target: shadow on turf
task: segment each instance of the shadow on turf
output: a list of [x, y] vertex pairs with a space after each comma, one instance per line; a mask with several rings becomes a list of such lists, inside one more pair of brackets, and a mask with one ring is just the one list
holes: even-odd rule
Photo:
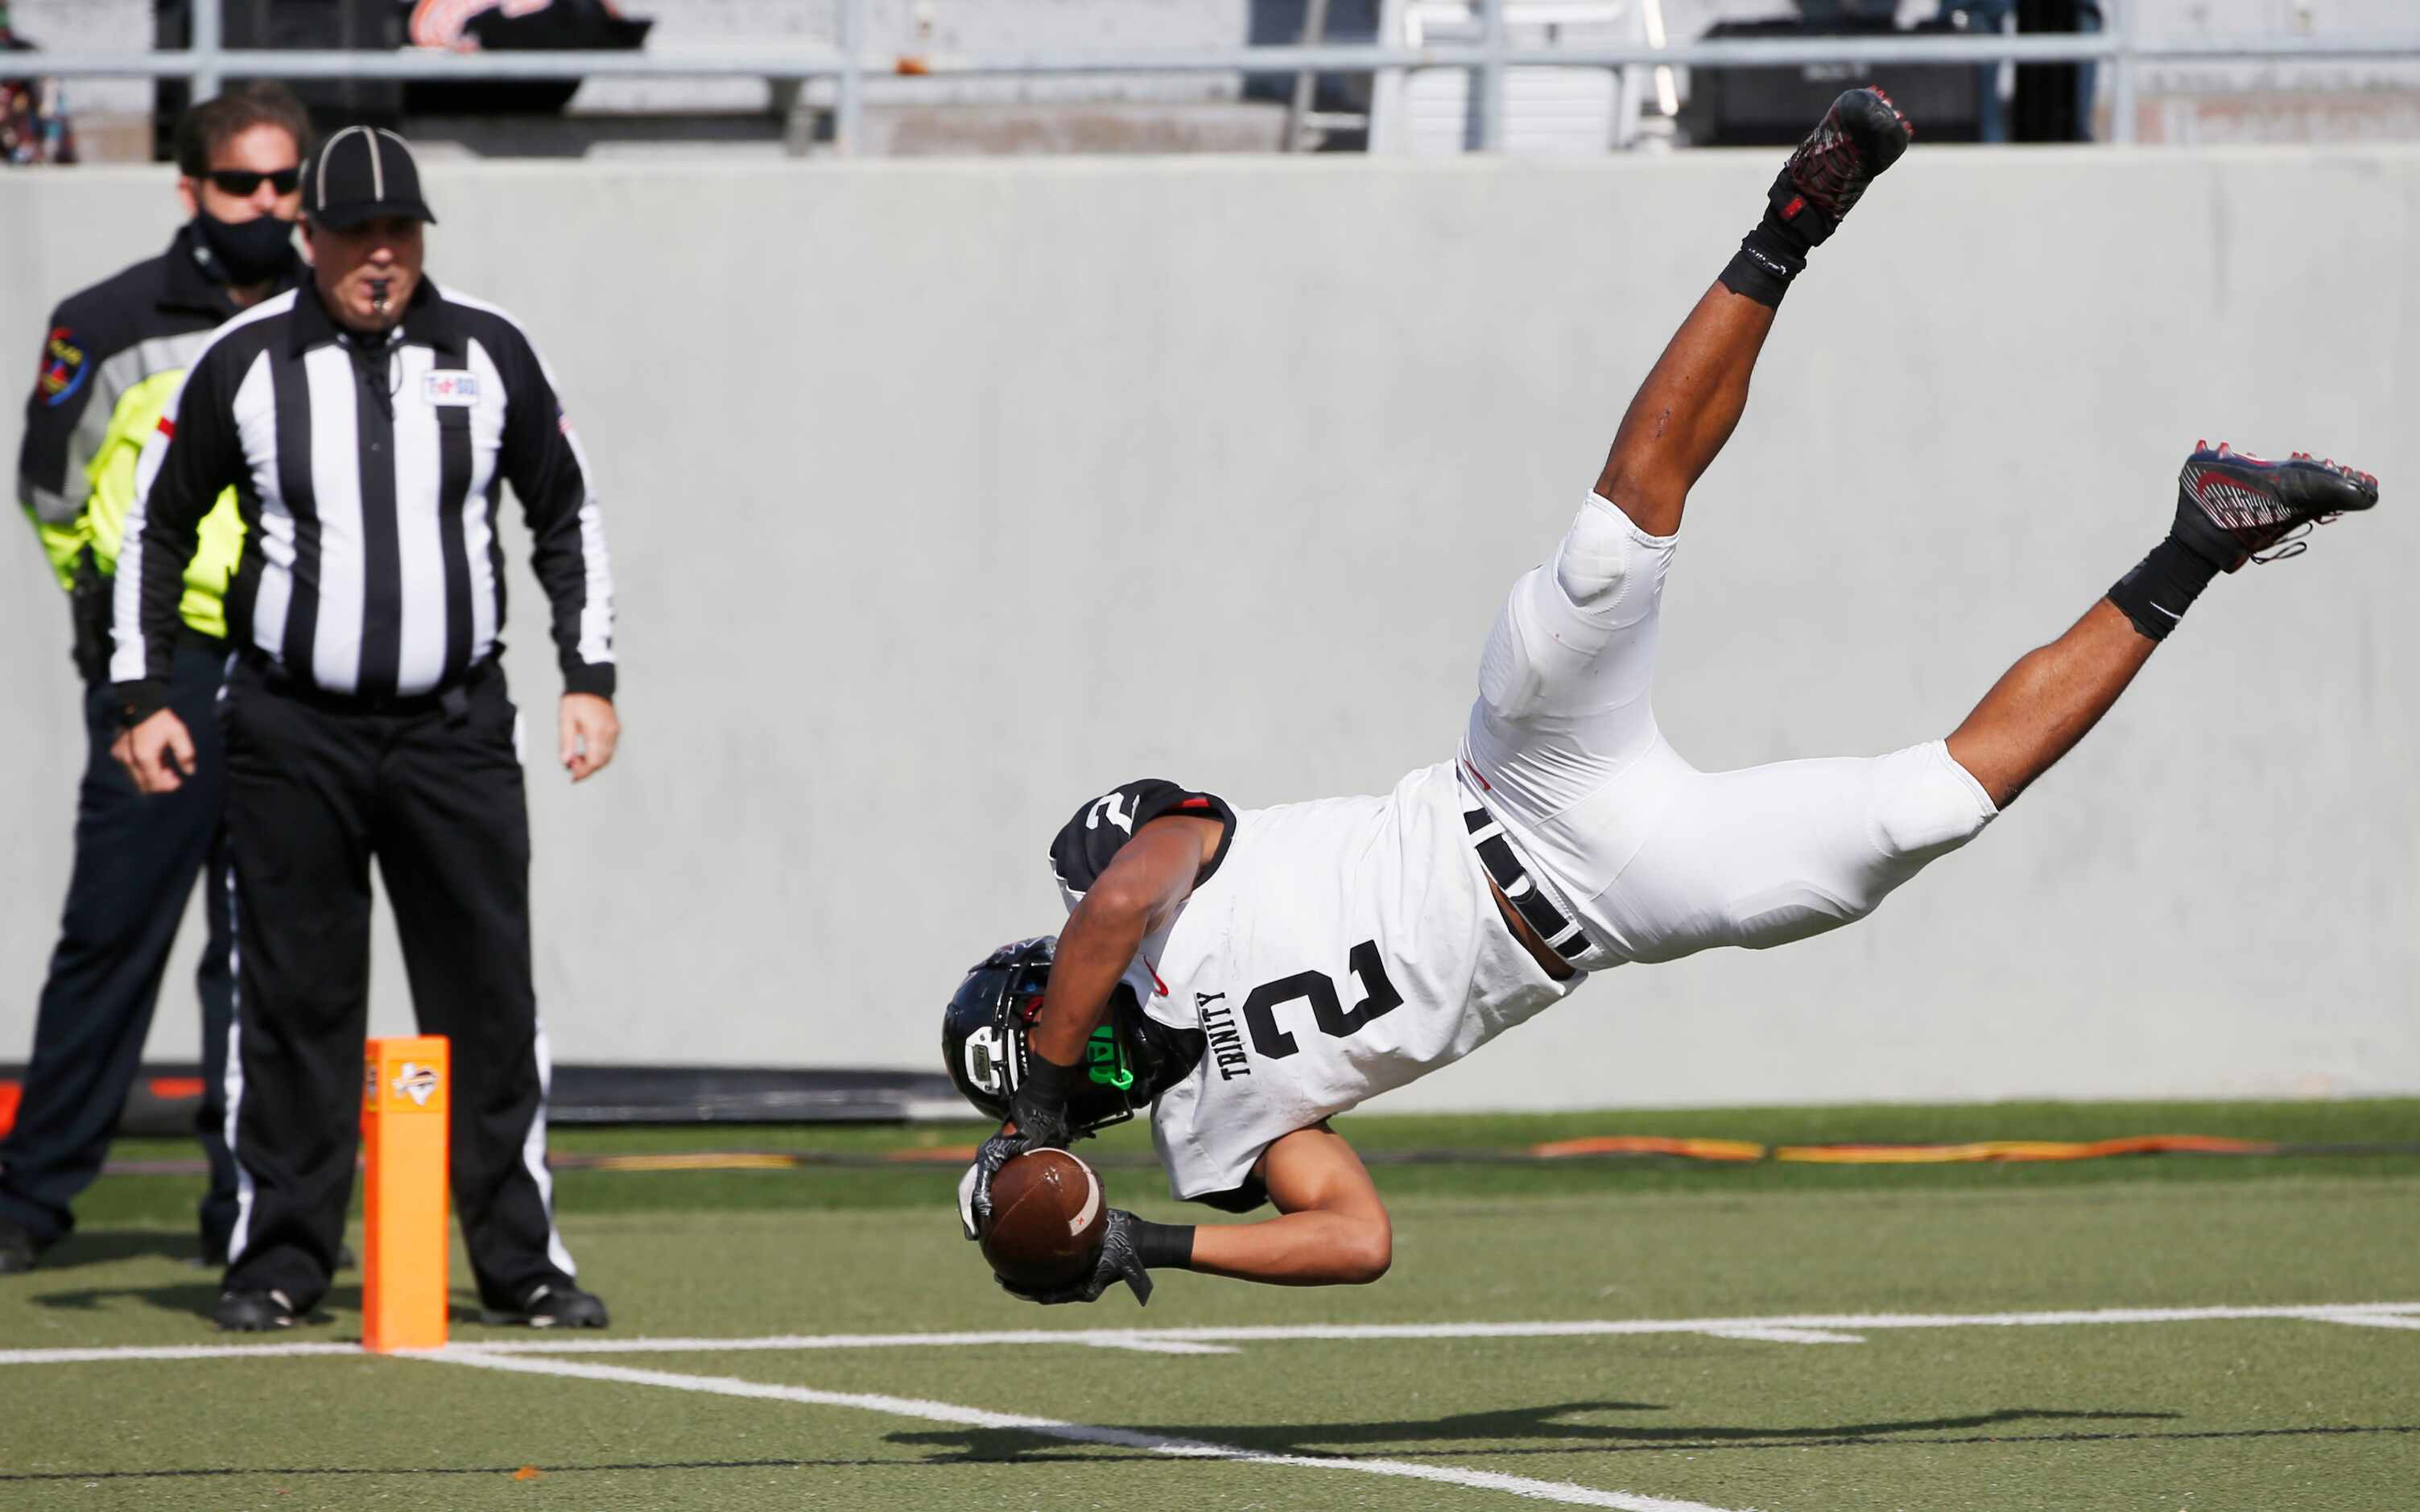
[[[35, 1306], [62, 1311], [93, 1311], [108, 1303], [126, 1299], [143, 1302], [163, 1311], [186, 1314], [207, 1327], [223, 1290], [216, 1273], [210, 1271], [209, 1279], [148, 1286], [90, 1287], [37, 1294], [27, 1299]], [[359, 1314], [361, 1307], [361, 1288], [357, 1284], [332, 1287], [319, 1305], [302, 1320], [306, 1325], [321, 1325], [334, 1320], [332, 1309]]]
[[51, 1271], [133, 1259], [166, 1258], [198, 1264], [200, 1256], [199, 1241], [191, 1234], [161, 1229], [127, 1229], [119, 1230], [78, 1230], [41, 1253], [38, 1270]]
[[[1107, 1452], [1072, 1449], [1061, 1443], [1053, 1452], [1025, 1453], [1021, 1446], [1001, 1454], [939, 1456], [921, 1460], [857, 1457], [585, 1462], [510, 1467], [500, 1465], [211, 1467], [24, 1473], [0, 1471], [0, 1484], [278, 1477], [506, 1476], [521, 1480], [531, 1469], [545, 1474], [678, 1471], [860, 1468], [894, 1471], [942, 1468], [966, 1464], [1165, 1462], [1161, 1454], [1128, 1449]], [[1384, 1457], [1399, 1459], [1431, 1457], [1721, 1449], [1766, 1450], [1838, 1446], [1872, 1447], [1901, 1443], [1911, 1446], [2024, 1443], [2066, 1443], [2159, 1441], [2222, 1441], [2420, 1434], [2420, 1424], [2173, 1431], [2118, 1431], [1913, 1438], [1802, 1438], [1694, 1443], [1687, 1441], [1634, 1442], [1575, 1450], [1569, 1443], [1521, 1448], [1413, 1449]], [[2054, 1413], [2051, 1417], [2136, 1417], [2144, 1414]], [[974, 1436], [894, 1435], [895, 1442]], [[1371, 1457], [1335, 1454], [1313, 1457], [1349, 1461]], [[1992, 1421], [2007, 1414], [1990, 1414], [1971, 1421]], [[2016, 1416], [2029, 1418], [2046, 1414], [2020, 1412]]]
[[[222, 1292], [214, 1270], [209, 1280], [184, 1282], [153, 1286], [93, 1287], [40, 1293], [27, 1298], [35, 1305], [62, 1311], [92, 1311], [109, 1302], [131, 1298], [168, 1312], [186, 1313], [207, 1322]], [[56, 1254], [76, 1247], [68, 1264], [95, 1264], [111, 1259], [160, 1255], [194, 1259], [194, 1246], [177, 1243], [171, 1237], [142, 1231], [76, 1237], [61, 1244]], [[303, 1321], [306, 1326], [328, 1324], [339, 1313], [358, 1315], [362, 1307], [362, 1287], [356, 1284], [333, 1286], [317, 1308]], [[456, 1287], [451, 1294], [446, 1313], [451, 1323], [482, 1323], [487, 1319], [474, 1289]], [[128, 1242], [110, 1249], [110, 1241], [147, 1239], [157, 1241], [147, 1247]], [[41, 1270], [56, 1270], [46, 1254]]]
[[[1594, 1446], [1623, 1449], [1755, 1443], [1769, 1445], [1820, 1442], [1886, 1442], [1891, 1435], [1972, 1430], [2023, 1423], [2077, 1423], [2171, 1421], [2183, 1415], [2173, 1411], [2071, 1411], [2014, 1408], [1969, 1415], [1816, 1426], [1636, 1426], [1571, 1420], [1579, 1413], [1668, 1411], [1658, 1404], [1609, 1401], [1581, 1401], [1461, 1414], [1424, 1420], [1283, 1425], [1147, 1426], [1129, 1431], [1199, 1442], [1212, 1442], [1271, 1454], [1331, 1454], [1342, 1446], [1416, 1444], [1407, 1457], [1441, 1453], [1588, 1453]], [[954, 1457], [991, 1462], [1058, 1457], [1067, 1453], [1061, 1443], [1047, 1443], [1021, 1430], [975, 1428], [903, 1432], [886, 1436], [892, 1443], [955, 1450]], [[1522, 1440], [1554, 1441], [1552, 1449], [1526, 1451], [1505, 1445]], [[1468, 1441], [1475, 1450], [1441, 1451], [1434, 1447], [1439, 1441]]]

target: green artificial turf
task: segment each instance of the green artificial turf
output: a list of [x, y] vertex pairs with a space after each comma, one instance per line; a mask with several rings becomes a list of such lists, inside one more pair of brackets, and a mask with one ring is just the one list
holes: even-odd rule
[[[2403, 1512], [2420, 1502], [2420, 1331], [2295, 1318], [1838, 1330], [1862, 1343], [1790, 1342], [1685, 1332], [1569, 1337], [1260, 1338], [1226, 1343], [1234, 1353], [1161, 1354], [1058, 1343], [920, 1343], [552, 1357], [681, 1377], [689, 1387], [508, 1373], [456, 1363], [345, 1356], [0, 1363], [0, 1507], [946, 1507], [1475, 1508], [1554, 1505], [1497, 1489], [1377, 1476], [1362, 1469], [1201, 1459], [912, 1415], [899, 1398], [1209, 1442], [1257, 1454], [1442, 1467], [1727, 1509], [2031, 1508]], [[2408, 1157], [2229, 1160], [2166, 1157], [2074, 1165], [1957, 1167], [1380, 1166], [1398, 1226], [1394, 1271], [1372, 1287], [1288, 1291], [1168, 1273], [1147, 1310], [1119, 1293], [1091, 1308], [1035, 1309], [1000, 1293], [954, 1229], [948, 1170], [562, 1174], [565, 1235], [616, 1316], [611, 1339], [915, 1334], [956, 1331], [1499, 1324], [2420, 1302], [2420, 1173]], [[1636, 1132], [1783, 1142], [2078, 1138], [2173, 1131], [2347, 1144], [2412, 1138], [2411, 1103], [1825, 1110], [1350, 1120], [1367, 1149], [1496, 1148], [1579, 1134]], [[204, 1320], [216, 1278], [182, 1262], [190, 1177], [107, 1177], [92, 1193], [85, 1229], [28, 1275], [0, 1279], [0, 1349], [223, 1344]], [[557, 1149], [632, 1152], [744, 1147], [871, 1151], [965, 1140], [964, 1130], [562, 1130]], [[359, 1277], [344, 1275], [305, 1341], [358, 1337]], [[1150, 1173], [1117, 1169], [1116, 1197], [1166, 1221], [1211, 1216], [1167, 1202]], [[530, 1338], [475, 1324], [458, 1247], [458, 1344]], [[731, 1396], [764, 1386], [855, 1395], [855, 1406]]]
[[[2138, 1134], [2188, 1133], [2309, 1145], [2420, 1144], [2420, 1099], [2326, 1102], [2163, 1103], [2027, 1103], [1447, 1115], [1357, 1114], [1337, 1121], [1357, 1146], [1376, 1157], [1428, 1151], [1514, 1152], [1541, 1143], [1599, 1134], [1736, 1139], [1774, 1146], [1838, 1143], [1953, 1143], [2002, 1139], [2086, 1141]], [[1745, 1167], [1654, 1158], [1513, 1165], [1484, 1161], [1379, 1165], [1378, 1183], [1390, 1195], [1523, 1192], [1540, 1194], [1664, 1191], [2014, 1189], [2115, 1181], [2242, 1180], [2269, 1176], [2420, 1177], [2420, 1152], [2368, 1156], [2226, 1157], [2153, 1156], [2084, 1161], [1902, 1166], [1815, 1166], [1770, 1161]], [[560, 1171], [555, 1180], [564, 1211], [680, 1211], [697, 1208], [924, 1208], [950, 1202], [959, 1169], [948, 1164], [868, 1168], [829, 1167], [725, 1172]], [[860, 1158], [975, 1144], [988, 1130], [974, 1123], [902, 1126], [704, 1126], [659, 1128], [557, 1128], [551, 1137], [557, 1153], [581, 1156], [748, 1150], [816, 1152]], [[194, 1176], [112, 1177], [79, 1207], [87, 1226], [173, 1224], [181, 1221], [200, 1190]], [[1131, 1123], [1078, 1146], [1087, 1158], [1104, 1157], [1105, 1178], [1120, 1202], [1162, 1190], [1143, 1126]], [[190, 1160], [194, 1147], [178, 1140], [125, 1140], [113, 1152], [117, 1161]]]

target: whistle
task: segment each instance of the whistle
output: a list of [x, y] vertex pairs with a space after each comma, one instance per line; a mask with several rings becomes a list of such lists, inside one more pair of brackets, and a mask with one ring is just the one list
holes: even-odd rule
[[381, 317], [387, 313], [390, 284], [388, 280], [379, 279], [371, 281], [370, 287], [374, 313]]

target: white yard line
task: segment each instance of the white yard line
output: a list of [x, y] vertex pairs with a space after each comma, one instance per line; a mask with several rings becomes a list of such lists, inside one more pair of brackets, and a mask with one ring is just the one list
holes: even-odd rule
[[1860, 1344], [1867, 1342], [1862, 1335], [1813, 1329], [1760, 1326], [1714, 1329], [1704, 1331], [1709, 1336], [1753, 1341], [1809, 1345], [1842, 1344]]
[[1228, 1355], [1242, 1352], [1233, 1347], [1189, 1342], [1182, 1340], [1137, 1336], [1125, 1338], [1102, 1338], [1090, 1341], [1094, 1347], [1140, 1352], [1183, 1355]]
[[2420, 1331], [2420, 1316], [2401, 1315], [2381, 1312], [2363, 1313], [2348, 1312], [2332, 1312], [2319, 1315], [2316, 1320], [2338, 1324], [2391, 1329]]
[[[577, 1362], [561, 1356], [1054, 1345], [1184, 1354], [1233, 1353], [1237, 1345], [1255, 1343], [1561, 1338], [1685, 1334], [1801, 1345], [1861, 1342], [1862, 1333], [1890, 1330], [2140, 1325], [2215, 1321], [2288, 1320], [2420, 1332], [2420, 1301], [2257, 1307], [2125, 1308], [1975, 1314], [1851, 1314], [1682, 1319], [1615, 1319], [1497, 1323], [1312, 1325], [1100, 1330], [1027, 1330], [869, 1334], [797, 1334], [747, 1338], [581, 1338], [560, 1335], [524, 1340], [464, 1343], [406, 1358], [507, 1372], [588, 1380], [863, 1411], [931, 1422], [1018, 1430], [1067, 1442], [1110, 1445], [1177, 1457], [1211, 1458], [1425, 1481], [1564, 1504], [1652, 1512], [1728, 1512], [1701, 1504], [1480, 1471], [1387, 1459], [1284, 1455], [1111, 1427], [1002, 1413], [947, 1403]], [[312, 1356], [361, 1358], [358, 1345], [334, 1342], [0, 1349], [0, 1365]]]
[[[2420, 1302], [2267, 1306], [2076, 1310], [1988, 1314], [1849, 1314], [1678, 1319], [1618, 1319], [1489, 1323], [1307, 1325], [1094, 1330], [1025, 1330], [848, 1334], [790, 1334], [752, 1337], [580, 1337], [565, 1334], [513, 1340], [463, 1342], [452, 1348], [489, 1355], [582, 1355], [1054, 1345], [1190, 1353], [1211, 1347], [1283, 1342], [1553, 1338], [1677, 1334], [1812, 1342], [1811, 1334], [1842, 1337], [1890, 1330], [2138, 1325], [2235, 1320], [2298, 1320], [2420, 1330]], [[333, 1342], [0, 1349], [0, 1365], [87, 1363], [127, 1360], [190, 1360], [279, 1355], [358, 1355], [357, 1344]]]
[[0, 1349], [0, 1365], [93, 1363], [150, 1360], [166, 1361], [321, 1355], [360, 1357], [363, 1352], [359, 1343], [317, 1342], [273, 1344], [147, 1347], [63, 1348]]
[[475, 1344], [468, 1347], [494, 1353], [596, 1354], [939, 1348], [1051, 1344], [1119, 1348], [1152, 1341], [1226, 1345], [1271, 1342], [1555, 1338], [1681, 1333], [1750, 1337], [1777, 1332], [1849, 1335], [1883, 1330], [2098, 1325], [2105, 1326], [2206, 1321], [2285, 1319], [2341, 1322], [2356, 1318], [2420, 1315], [2420, 1302], [2251, 1307], [2085, 1310], [1970, 1315], [1823, 1315], [1684, 1319], [1621, 1319], [1494, 1323], [1294, 1325], [1116, 1330], [1032, 1330], [867, 1334], [783, 1335], [761, 1338], [566, 1338]]
[[1017, 1430], [1062, 1441], [1114, 1446], [1170, 1456], [1342, 1472], [1439, 1483], [1563, 1504], [1620, 1509], [1623, 1512], [1727, 1512], [1707, 1504], [1470, 1470], [1391, 1460], [1271, 1454], [1235, 1446], [1017, 1414], [1005, 1414], [933, 1400], [826, 1391], [746, 1380], [520, 1356], [504, 1357], [489, 1350], [460, 1347], [412, 1356], [417, 1359], [489, 1369], [865, 1411], [891, 1416], [985, 1428]]

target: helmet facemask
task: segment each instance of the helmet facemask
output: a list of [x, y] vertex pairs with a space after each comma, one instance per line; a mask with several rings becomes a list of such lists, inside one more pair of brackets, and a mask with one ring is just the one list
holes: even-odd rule
[[[1028, 1036], [1043, 1006], [1055, 940], [1041, 936], [1002, 947], [969, 973], [945, 1010], [943, 1043], [945, 1067], [958, 1089], [982, 1114], [1005, 1121], [1031, 1058]], [[1078, 1138], [1134, 1117], [1154, 1097], [1154, 1059], [1145, 1038], [1132, 1027], [1140, 1009], [1129, 986], [1118, 985], [1104, 1020], [1087, 1039], [1068, 1107], [1070, 1132]]]

